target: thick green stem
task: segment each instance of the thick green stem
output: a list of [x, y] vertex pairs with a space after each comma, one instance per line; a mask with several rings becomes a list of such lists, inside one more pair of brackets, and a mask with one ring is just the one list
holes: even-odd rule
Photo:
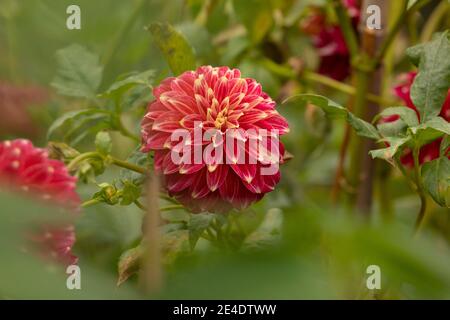
[[347, 12], [347, 10], [342, 4], [341, 0], [333, 0], [333, 5], [336, 15], [338, 18], [342, 32], [344, 36], [346, 43], [350, 53], [351, 57], [355, 57], [358, 54], [359, 48], [357, 37], [353, 27], [352, 22]]
[[419, 146], [415, 146], [413, 150], [414, 168], [414, 172], [415, 182], [417, 187], [417, 191], [419, 195], [421, 203], [420, 209], [416, 220], [415, 227], [416, 234], [419, 230], [424, 220], [426, 209], [426, 197], [425, 192], [423, 188], [422, 182], [421, 171], [419, 160], [419, 156], [420, 148]]
[[[362, 138], [358, 137], [356, 134], [352, 133], [352, 145], [350, 155], [350, 165], [348, 173], [348, 181], [350, 185], [353, 189], [351, 198], [354, 200], [359, 183], [361, 178], [361, 170], [362, 160], [364, 156], [363, 142]], [[355, 74], [355, 78], [357, 86], [357, 93], [355, 97], [354, 108], [353, 112], [357, 117], [361, 118], [365, 118], [365, 115], [367, 104], [366, 96], [369, 89], [370, 77], [370, 73], [360, 70], [356, 70]]]
[[67, 168], [69, 172], [76, 168], [77, 165], [81, 162], [88, 159], [93, 158], [102, 158], [102, 157], [99, 153], [94, 151], [95, 152], [89, 152], [83, 153], [79, 155], [72, 160], [71, 160], [67, 166]]

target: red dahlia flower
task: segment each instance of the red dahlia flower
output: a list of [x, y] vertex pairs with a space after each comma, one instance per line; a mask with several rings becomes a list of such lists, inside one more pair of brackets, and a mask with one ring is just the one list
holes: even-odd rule
[[[226, 67], [203, 66], [194, 71], [188, 71], [179, 76], [166, 79], [152, 91], [155, 98], [150, 104], [142, 123], [142, 152], [154, 151], [155, 171], [163, 176], [163, 182], [169, 193], [194, 212], [204, 211], [225, 212], [233, 208], [241, 209], [262, 198], [264, 194], [272, 191], [280, 179], [280, 172], [277, 166], [271, 173], [263, 171], [273, 164], [283, 163], [284, 146], [277, 140], [268, 147], [262, 144], [255, 145], [254, 141], [266, 141], [288, 132], [288, 123], [275, 109], [276, 104], [262, 89], [260, 84], [249, 78], [242, 78], [239, 70]], [[187, 134], [189, 140], [183, 144], [173, 139], [173, 133], [181, 130]], [[173, 155], [180, 152], [185, 161], [181, 162], [174, 161]], [[211, 145], [215, 152], [205, 153]], [[196, 153], [200, 148], [200, 159], [196, 158]], [[233, 137], [235, 141], [229, 141], [227, 137]], [[202, 138], [196, 138], [198, 132]], [[206, 138], [208, 131], [210, 139]]]
[[[405, 78], [404, 82], [394, 88], [394, 91], [397, 96], [403, 100], [407, 107], [415, 111], [420, 122], [420, 115], [413, 103], [410, 94], [411, 87], [418, 72], [410, 72], [403, 76]], [[419, 154], [419, 160], [420, 164], [433, 160], [439, 157], [442, 138], [440, 138], [422, 147]], [[439, 115], [447, 121], [450, 121], [450, 88], [447, 97], [443, 105]], [[405, 149], [404, 154], [401, 158], [401, 162], [405, 165], [409, 166], [413, 166], [414, 162], [411, 149]], [[383, 123], [395, 122], [399, 119], [399, 115], [394, 115], [381, 119]]]
[[[19, 192], [65, 207], [73, 209], [79, 205], [80, 199], [75, 191], [76, 183], [76, 178], [69, 175], [69, 174], [63, 162], [57, 160], [49, 159], [46, 150], [34, 147], [31, 142], [27, 140], [20, 139], [18, 140], [0, 142], [0, 185]], [[50, 226], [40, 226], [40, 232], [32, 234], [32, 240], [40, 245], [40, 249], [45, 256], [54, 257], [59, 261], [65, 263], [76, 263], [77, 259], [72, 253], [71, 249], [75, 241], [75, 234], [72, 226]]]
[[[342, 31], [338, 25], [331, 25], [326, 23], [325, 14], [317, 10], [312, 10], [312, 14], [303, 21], [301, 27], [304, 32], [313, 36], [313, 43], [317, 50], [320, 58], [319, 73], [326, 75], [340, 81], [348, 77], [350, 73], [350, 56]], [[356, 30], [360, 15], [360, 6], [357, 0], [342, 0], [343, 5], [347, 8], [348, 13], [352, 21], [354, 29]]]

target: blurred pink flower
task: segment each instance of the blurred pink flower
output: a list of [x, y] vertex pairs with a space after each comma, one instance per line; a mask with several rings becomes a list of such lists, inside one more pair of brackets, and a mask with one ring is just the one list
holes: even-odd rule
[[0, 111], [3, 115], [0, 119], [0, 134], [13, 134], [20, 135], [35, 136], [39, 133], [40, 129], [33, 120], [28, 109], [30, 106], [42, 104], [48, 100], [48, 92], [43, 88], [37, 86], [23, 85], [19, 86], [0, 81]]
[[[264, 194], [273, 190], [280, 179], [280, 173], [278, 169], [272, 174], [265, 175], [260, 172], [268, 161], [266, 153], [260, 152], [254, 164], [248, 161], [244, 163], [236, 162], [236, 154], [244, 155], [246, 160], [258, 152], [250, 142], [251, 138], [247, 132], [254, 130], [258, 135], [263, 129], [276, 131], [281, 135], [288, 132], [288, 123], [275, 109], [276, 103], [262, 90], [261, 85], [251, 78], [242, 78], [239, 70], [226, 67], [203, 66], [194, 71], [188, 71], [179, 76], [165, 79], [153, 92], [155, 100], [149, 104], [147, 112], [142, 122], [142, 152], [155, 151], [154, 163], [155, 171], [163, 175], [163, 182], [169, 193], [192, 211], [226, 212], [233, 208], [241, 209], [262, 198]], [[185, 163], [177, 164], [173, 162], [172, 153], [176, 147], [172, 139], [172, 133], [179, 129], [185, 130], [194, 142], [193, 146], [203, 148], [205, 141], [196, 142], [194, 135], [197, 129], [203, 134], [209, 129], [218, 132], [212, 139], [214, 146], [222, 151], [227, 161], [212, 163], [205, 159], [192, 164]], [[231, 146], [221, 137], [231, 133], [238, 135], [244, 142], [241, 149], [235, 145]], [[283, 163], [284, 145], [278, 141], [273, 148], [278, 149], [278, 163]], [[196, 156], [188, 153], [189, 159]]]
[[[80, 200], [75, 190], [76, 186], [76, 178], [69, 175], [64, 163], [58, 160], [49, 159], [46, 149], [35, 148], [30, 141], [22, 139], [0, 142], [0, 185], [14, 191], [29, 195], [34, 198], [54, 204], [65, 208], [74, 209], [78, 207]], [[31, 235], [35, 243], [40, 244], [40, 248], [43, 254], [64, 263], [76, 263], [77, 259], [72, 253], [71, 249], [75, 241], [74, 227], [65, 225], [61, 226], [46, 225], [40, 227], [40, 231]]]

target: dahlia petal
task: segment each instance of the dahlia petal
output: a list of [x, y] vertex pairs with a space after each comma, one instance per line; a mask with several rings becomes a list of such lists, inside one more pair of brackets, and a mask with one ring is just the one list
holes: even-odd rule
[[241, 182], [238, 176], [231, 172], [228, 173], [226, 181], [219, 187], [219, 192], [221, 196], [221, 197], [225, 199], [231, 203], [235, 202], [239, 196], [240, 187], [239, 187]]
[[174, 173], [179, 171], [180, 166], [176, 164], [172, 161], [172, 153], [168, 151], [163, 160], [161, 168], [162, 168], [164, 174], [166, 175]]
[[160, 83], [160, 85], [156, 87], [154, 87], [153, 92], [153, 96], [158, 100], [162, 94], [166, 92], [171, 90], [171, 82], [176, 79], [174, 77], [170, 77], [165, 79]]
[[182, 164], [179, 168], [179, 173], [184, 175], [185, 174], [191, 174], [195, 173], [199, 171], [205, 167], [205, 163], [200, 163], [202, 164]]
[[261, 120], [254, 124], [262, 128], [265, 128], [269, 130], [276, 130], [278, 131], [278, 135], [282, 135], [288, 133], [289, 131], [289, 127], [287, 121], [282, 117], [278, 115], [272, 117]]
[[257, 109], [254, 109], [247, 112], [242, 116], [239, 119], [239, 123], [241, 124], [254, 123], [264, 119], [267, 118], [267, 114], [266, 113], [262, 111]]
[[194, 110], [193, 109], [192, 107], [188, 105], [186, 100], [190, 100], [188, 96], [175, 95], [171, 93], [163, 93], [160, 98], [161, 103], [169, 109], [169, 110], [173, 111], [177, 111], [183, 114], [192, 114]]
[[257, 165], [255, 164], [231, 164], [231, 167], [236, 174], [244, 181], [248, 183], [252, 182], [256, 175], [257, 169]]
[[191, 187], [191, 194], [192, 198], [197, 199], [203, 198], [203, 197], [207, 196], [210, 192], [210, 190], [205, 180], [206, 180], [206, 169], [203, 170], [197, 173], [196, 178], [196, 179]]
[[187, 175], [181, 175], [177, 173], [175, 173], [170, 175], [166, 175], [165, 178], [167, 184], [167, 188], [170, 192], [175, 193], [181, 192], [182, 191], [188, 188], [192, 185], [195, 180], [196, 176], [195, 174]]
[[157, 150], [164, 149], [165, 147], [166, 142], [170, 141], [170, 134], [166, 132], [163, 132], [153, 131], [148, 138], [146, 142], [145, 140], [144, 152], [151, 150]]
[[152, 130], [170, 132], [172, 132], [180, 128], [179, 122], [180, 116], [179, 112], [170, 111], [162, 114], [157, 118], [154, 121], [152, 126]]
[[215, 191], [222, 186], [223, 183], [225, 183], [228, 172], [228, 166], [226, 165], [221, 164], [221, 165], [214, 166], [212, 171], [208, 166], [207, 179], [207, 184], [209, 188], [212, 192]]

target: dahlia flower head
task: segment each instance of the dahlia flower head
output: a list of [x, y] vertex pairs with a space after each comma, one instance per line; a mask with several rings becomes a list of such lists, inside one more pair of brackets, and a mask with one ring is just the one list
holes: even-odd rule
[[[154, 151], [154, 170], [162, 176], [163, 184], [168, 193], [193, 212], [226, 212], [234, 208], [242, 209], [259, 200], [267, 193], [273, 190], [280, 179], [280, 173], [278, 165], [284, 162], [284, 147], [277, 137], [289, 132], [288, 123], [275, 109], [276, 104], [262, 89], [261, 85], [253, 79], [241, 77], [240, 70], [226, 67], [201, 66], [195, 71], [188, 71], [177, 77], [167, 78], [153, 90], [154, 100], [149, 105], [141, 126], [143, 152]], [[174, 138], [174, 132], [184, 132], [187, 138], [183, 144]], [[174, 154], [180, 154], [186, 161], [174, 161]], [[215, 150], [207, 154], [207, 148]]]
[[[350, 73], [350, 55], [342, 31], [338, 25], [331, 25], [326, 23], [326, 18], [324, 12], [320, 10], [312, 10], [312, 14], [303, 21], [301, 26], [303, 31], [312, 36], [313, 44], [317, 50], [320, 60], [318, 72], [340, 81], [348, 77]], [[347, 10], [348, 14], [351, 19], [355, 31], [360, 18], [360, 6], [357, 0], [342, 0], [342, 4]]]
[[[396, 96], [403, 100], [407, 107], [415, 111], [420, 122], [420, 115], [412, 100], [410, 95], [411, 87], [417, 74], [415, 71], [402, 75], [403, 82], [394, 88], [394, 92]], [[439, 157], [442, 138], [440, 138], [422, 147], [419, 153], [419, 160], [420, 164], [433, 160]], [[439, 115], [448, 122], [450, 121], [450, 88], [448, 94]], [[414, 165], [414, 161], [411, 149], [405, 149], [400, 161], [405, 165], [411, 167]], [[401, 118], [397, 115], [393, 115], [382, 119], [383, 124], [384, 123], [394, 122]]]
[[[73, 211], [79, 206], [80, 200], [75, 190], [76, 186], [76, 179], [69, 174], [63, 162], [48, 158], [47, 150], [34, 147], [30, 141], [22, 139], [0, 142], [0, 188], [5, 188], [57, 206], [66, 208]], [[72, 254], [71, 250], [75, 240], [74, 228], [70, 225], [55, 225], [51, 224], [37, 226], [38, 231], [32, 233], [29, 237], [38, 248], [39, 253], [44, 256], [65, 263], [72, 264], [77, 262], [77, 258]]]

